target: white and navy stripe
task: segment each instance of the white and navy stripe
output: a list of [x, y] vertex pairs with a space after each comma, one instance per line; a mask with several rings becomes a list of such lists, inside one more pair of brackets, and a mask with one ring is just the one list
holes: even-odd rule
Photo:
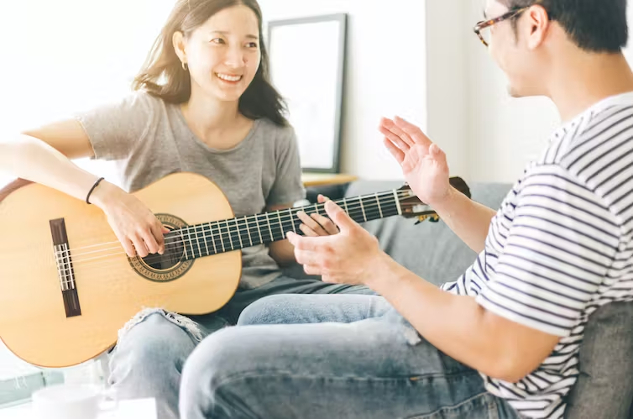
[[522, 177], [509, 193], [491, 224], [485, 248], [472, 266], [458, 281], [443, 285], [444, 290], [458, 294], [475, 296], [484, 308], [513, 321], [562, 338], [554, 351], [536, 371], [514, 384], [484, 376], [488, 391], [507, 400], [523, 416], [537, 418], [562, 418], [565, 406], [563, 399], [575, 383], [578, 373], [578, 354], [585, 326], [591, 314], [602, 305], [618, 301], [633, 301], [633, 92], [608, 99], [596, 105], [558, 130], [540, 159], [530, 164]]

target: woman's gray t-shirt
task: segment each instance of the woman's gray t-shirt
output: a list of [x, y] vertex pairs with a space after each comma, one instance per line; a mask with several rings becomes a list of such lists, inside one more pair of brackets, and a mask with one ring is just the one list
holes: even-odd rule
[[[232, 149], [220, 150], [210, 148], [193, 133], [186, 122], [179, 105], [169, 104], [144, 92], [137, 92], [117, 103], [100, 107], [91, 111], [77, 115], [77, 119], [83, 126], [93, 146], [95, 158], [115, 161], [121, 178], [123, 187], [131, 192], [141, 189], [169, 174], [177, 172], [191, 172], [205, 176], [219, 186], [227, 197], [236, 216], [252, 215], [263, 211], [272, 205], [289, 204], [304, 198], [305, 192], [301, 180], [301, 170], [297, 143], [294, 131], [291, 127], [279, 127], [267, 119], [257, 119], [247, 137]], [[243, 267], [240, 288], [256, 288], [282, 275], [279, 267], [269, 254], [268, 247], [262, 245], [243, 249]]]

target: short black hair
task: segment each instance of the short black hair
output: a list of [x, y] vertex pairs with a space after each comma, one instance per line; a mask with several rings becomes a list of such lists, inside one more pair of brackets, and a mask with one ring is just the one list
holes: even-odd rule
[[531, 0], [499, 0], [513, 10], [537, 4], [542, 5], [547, 11], [551, 19], [556, 21], [560, 24], [576, 45], [585, 51], [604, 53], [608, 52], [615, 53], [619, 52], [626, 46], [628, 39], [627, 10], [627, 0], [543, 0], [539, 1]]

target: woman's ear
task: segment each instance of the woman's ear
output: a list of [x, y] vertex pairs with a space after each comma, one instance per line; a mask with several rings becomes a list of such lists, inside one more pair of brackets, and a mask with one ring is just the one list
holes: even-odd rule
[[182, 63], [187, 64], [185, 39], [183, 33], [179, 31], [175, 31], [172, 37], [172, 43], [176, 54], [179, 58]]

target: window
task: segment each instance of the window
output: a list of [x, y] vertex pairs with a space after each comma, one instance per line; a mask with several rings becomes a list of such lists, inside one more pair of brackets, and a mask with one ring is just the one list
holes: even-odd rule
[[[143, 63], [150, 48], [175, 0], [21, 0], [1, 3], [0, 8], [0, 36], [4, 41], [2, 47], [3, 62], [0, 68], [0, 78], [3, 87], [0, 102], [0, 134], [4, 142], [22, 130], [71, 116], [76, 112], [110, 101], [120, 99], [130, 91], [130, 82]], [[38, 387], [82, 374], [80, 369], [73, 369], [68, 372], [44, 371], [21, 362], [0, 343], [0, 407], [29, 397], [32, 391]], [[77, 163], [86, 169], [110, 178], [115, 174], [107, 163], [84, 160]], [[0, 188], [12, 179], [0, 173]], [[93, 370], [87, 368], [85, 375]]]

